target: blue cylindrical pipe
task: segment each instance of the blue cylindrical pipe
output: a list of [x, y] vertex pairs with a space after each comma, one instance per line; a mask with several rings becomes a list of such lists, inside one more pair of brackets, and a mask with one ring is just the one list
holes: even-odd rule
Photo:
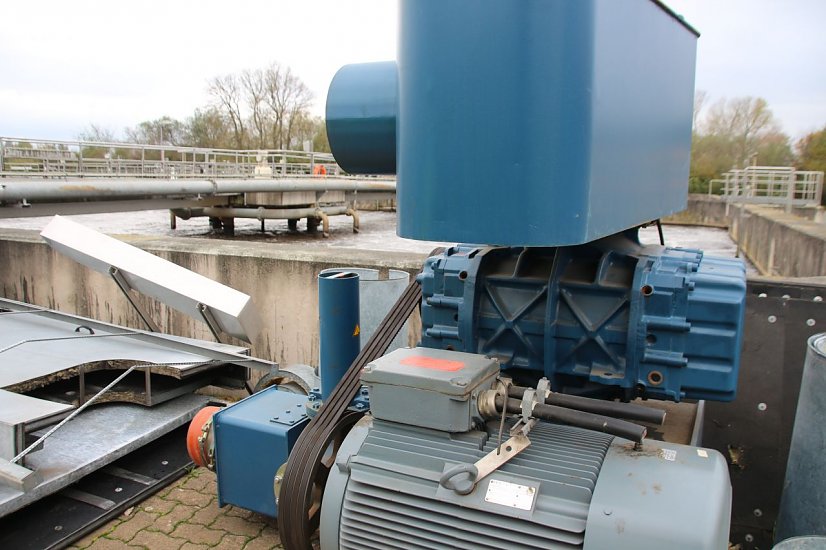
[[322, 400], [326, 400], [358, 354], [360, 349], [359, 284], [359, 275], [351, 271], [336, 269], [329, 269], [321, 272], [318, 277], [320, 345], [320, 371]]
[[326, 108], [326, 121], [328, 138], [331, 150], [338, 164], [346, 171], [353, 174], [396, 174], [396, 133], [398, 72], [395, 61], [344, 65], [336, 74], [329, 87]]

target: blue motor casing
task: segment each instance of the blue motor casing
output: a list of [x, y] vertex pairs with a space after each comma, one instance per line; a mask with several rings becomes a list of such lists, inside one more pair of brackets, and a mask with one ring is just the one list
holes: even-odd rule
[[277, 517], [277, 506], [274, 496], [274, 479], [277, 469], [286, 462], [293, 445], [309, 421], [305, 413], [307, 396], [280, 390], [276, 387], [270, 387], [216, 413], [213, 417], [216, 468], [219, 506], [231, 504], [272, 517]]
[[706, 257], [701, 251], [640, 245], [634, 232], [624, 232], [581, 246], [550, 248], [512, 248], [459, 245], [427, 260], [419, 280], [422, 286], [422, 346], [485, 354], [499, 358], [503, 370], [524, 385], [533, 386], [538, 378], [547, 375], [556, 391], [633, 398], [639, 396], [678, 401], [685, 398], [729, 401], [734, 398], [737, 384], [746, 290], [744, 262], [737, 260]]

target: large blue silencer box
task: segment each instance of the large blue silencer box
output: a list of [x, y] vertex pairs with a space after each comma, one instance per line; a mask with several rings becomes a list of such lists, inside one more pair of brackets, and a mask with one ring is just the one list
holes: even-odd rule
[[402, 0], [398, 63], [398, 235], [423, 240], [482, 243], [512, 246], [554, 246], [582, 244], [684, 209], [690, 156], [697, 33], [660, 3], [652, 0], [490, 0], [438, 1]]

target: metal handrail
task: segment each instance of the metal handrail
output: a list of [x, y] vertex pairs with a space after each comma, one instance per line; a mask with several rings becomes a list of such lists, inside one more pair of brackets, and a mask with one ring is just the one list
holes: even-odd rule
[[338, 165], [331, 153], [279, 149], [255, 149], [239, 150], [166, 145], [156, 145], [114, 142], [70, 141], [0, 137], [0, 176], [18, 176], [59, 177], [68, 176], [116, 178], [120, 177], [183, 178], [193, 177], [226, 178], [253, 177], [260, 178], [336, 176], [349, 177]]
[[709, 195], [714, 183], [723, 183], [722, 194], [726, 202], [742, 202], [784, 205], [788, 208], [792, 206], [816, 206], [821, 204], [823, 188], [824, 173], [819, 171], [801, 171], [791, 167], [774, 167], [752, 166], [742, 169], [735, 169], [723, 174], [723, 180], [712, 180], [709, 185]]

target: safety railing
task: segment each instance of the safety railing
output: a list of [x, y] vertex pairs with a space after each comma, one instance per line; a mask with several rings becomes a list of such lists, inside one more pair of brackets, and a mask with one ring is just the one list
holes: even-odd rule
[[331, 176], [348, 177], [340, 168], [330, 153], [283, 150], [237, 150], [138, 144], [114, 142], [60, 141], [0, 137], [0, 176], [76, 176], [99, 177], [196, 178], [259, 178]]
[[736, 202], [778, 204], [788, 206], [816, 206], [821, 204], [823, 188], [824, 173], [819, 171], [799, 171], [792, 167], [769, 167], [754, 166], [743, 169], [735, 169], [724, 174], [722, 179], [710, 181], [709, 194], [715, 189], [721, 189], [721, 194], [727, 202]]

